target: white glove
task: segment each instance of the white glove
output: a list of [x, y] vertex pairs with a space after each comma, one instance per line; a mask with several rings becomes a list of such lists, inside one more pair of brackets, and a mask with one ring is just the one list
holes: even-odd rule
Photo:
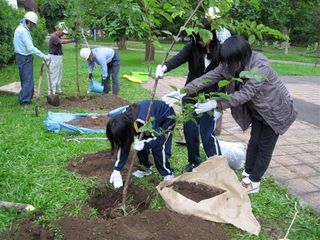
[[114, 170], [111, 175], [110, 178], [109, 182], [112, 184], [113, 184], [114, 188], [119, 188], [123, 186], [123, 182], [122, 177], [120, 171], [116, 170]]
[[165, 65], [157, 65], [156, 72], [155, 74], [156, 78], [163, 78], [165, 71], [167, 70], [167, 66]]
[[163, 96], [162, 98], [162, 102], [163, 101], [171, 107], [173, 104], [177, 102], [182, 100], [182, 98], [187, 94], [185, 93], [181, 94], [179, 89], [178, 91], [172, 92]]
[[216, 100], [212, 99], [213, 100], [210, 100], [205, 103], [196, 103], [195, 106], [195, 112], [198, 114], [206, 112], [211, 110], [217, 107], [217, 103]]
[[49, 62], [50, 61], [50, 57], [48, 55], [44, 55], [43, 58], [43, 59], [45, 62]]
[[140, 140], [142, 141], [136, 140], [135, 141], [133, 146], [135, 150], [140, 151], [144, 148], [145, 140]]

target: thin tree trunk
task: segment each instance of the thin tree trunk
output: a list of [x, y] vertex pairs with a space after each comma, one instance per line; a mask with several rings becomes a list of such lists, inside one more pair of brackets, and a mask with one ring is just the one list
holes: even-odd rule
[[[288, 54], [290, 44], [289, 39], [285, 42], [285, 49], [284, 54]], [[284, 33], [285, 34], [289, 36], [290, 32], [290, 29], [287, 29], [285, 26]]]
[[152, 44], [151, 40], [148, 39], [146, 42], [146, 47], [145, 54], [146, 52], [145, 57], [145, 61], [148, 62], [154, 61], [155, 49], [153, 43]]
[[118, 41], [117, 40], [118, 49], [125, 50], [127, 49], [126, 42], [126, 37], [124, 34], [123, 37], [122, 35]]

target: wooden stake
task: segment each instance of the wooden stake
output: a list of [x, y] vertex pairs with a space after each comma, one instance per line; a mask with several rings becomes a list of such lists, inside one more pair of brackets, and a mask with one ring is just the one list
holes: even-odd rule
[[67, 137], [63, 139], [65, 140], [63, 141], [68, 142], [72, 141], [79, 142], [85, 140], [102, 140], [107, 141], [108, 139], [109, 138], [99, 137], [93, 137], [89, 138], [81, 137]]
[[35, 210], [35, 206], [34, 208], [33, 206], [29, 204], [17, 203], [12, 202], [0, 201], [0, 207], [11, 208], [13, 208], [21, 210], [29, 211], [33, 211]]

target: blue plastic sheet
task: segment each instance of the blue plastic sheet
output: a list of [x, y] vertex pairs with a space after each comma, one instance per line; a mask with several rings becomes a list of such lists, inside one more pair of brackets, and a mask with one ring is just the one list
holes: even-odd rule
[[110, 112], [105, 114], [89, 113], [74, 113], [52, 112], [48, 111], [48, 116], [44, 123], [48, 130], [52, 132], [56, 132], [62, 131], [70, 133], [80, 133], [84, 134], [99, 133], [104, 133], [106, 129], [91, 129], [73, 125], [69, 124], [67, 124], [67, 122], [91, 116], [106, 116], [111, 117], [121, 113], [125, 111], [127, 107], [128, 106], [123, 106], [121, 107], [111, 111]]

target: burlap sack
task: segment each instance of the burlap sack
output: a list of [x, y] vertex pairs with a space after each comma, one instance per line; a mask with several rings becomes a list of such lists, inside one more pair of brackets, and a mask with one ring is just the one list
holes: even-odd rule
[[[228, 223], [252, 234], [258, 235], [261, 229], [259, 222], [257, 221], [252, 212], [250, 199], [240, 183], [237, 177], [233, 171], [228, 165], [227, 160], [221, 156], [215, 156], [210, 158], [191, 172], [182, 174], [171, 181], [163, 181], [157, 186], [157, 190], [165, 201], [169, 209], [185, 215], [191, 215], [199, 217], [206, 220], [223, 223]], [[187, 198], [178, 192], [174, 191], [172, 187], [167, 187], [176, 181], [184, 181], [208, 185], [225, 190], [225, 192], [217, 196], [197, 202]]]

